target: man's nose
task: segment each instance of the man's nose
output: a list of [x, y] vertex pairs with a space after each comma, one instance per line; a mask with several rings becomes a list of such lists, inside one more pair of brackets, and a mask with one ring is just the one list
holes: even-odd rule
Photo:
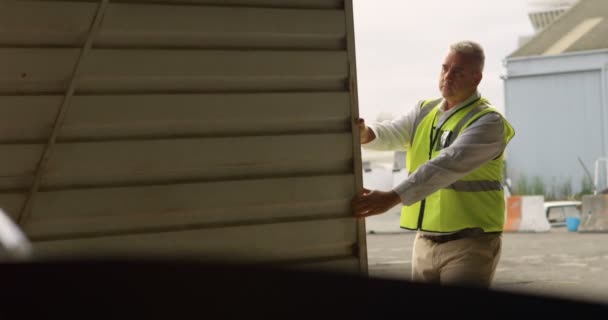
[[444, 80], [449, 80], [453, 79], [453, 72], [452, 74], [451, 70], [447, 70], [444, 74]]

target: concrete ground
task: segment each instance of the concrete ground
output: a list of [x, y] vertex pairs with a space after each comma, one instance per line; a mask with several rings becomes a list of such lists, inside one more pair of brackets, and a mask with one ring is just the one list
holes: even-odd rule
[[[570, 232], [563, 228], [553, 228], [550, 232], [538, 233], [505, 233], [503, 237], [503, 249], [493, 285], [493, 289], [586, 300], [608, 304], [608, 233], [586, 233]], [[398, 233], [384, 233], [368, 234], [367, 239], [369, 274], [373, 277], [377, 277], [409, 280], [411, 271], [411, 251], [415, 232], [400, 232]]]

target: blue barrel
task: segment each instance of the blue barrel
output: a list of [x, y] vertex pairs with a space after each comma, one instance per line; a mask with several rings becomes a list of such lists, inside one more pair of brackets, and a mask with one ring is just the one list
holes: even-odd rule
[[566, 222], [567, 230], [569, 231], [576, 232], [578, 229], [580, 222], [580, 218], [578, 217], [568, 217], [566, 218]]

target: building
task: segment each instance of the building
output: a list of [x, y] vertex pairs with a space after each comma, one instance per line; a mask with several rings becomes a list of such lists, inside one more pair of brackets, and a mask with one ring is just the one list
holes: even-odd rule
[[505, 62], [507, 71], [504, 77], [505, 93], [505, 114], [516, 129], [516, 134], [507, 151], [507, 174], [515, 191], [535, 183], [538, 191], [545, 189], [545, 195], [561, 197], [576, 193], [584, 189], [584, 179], [588, 176], [587, 169], [592, 176], [595, 160], [607, 154], [608, 148], [608, 36], [608, 0], [582, 0], [541, 30], [531, 39], [506, 58]]
[[558, 17], [572, 7], [578, 0], [537, 0], [529, 2], [529, 16], [535, 31], [537, 32], [543, 29], [549, 25]]
[[[528, 15], [535, 34], [539, 32], [549, 25], [562, 14], [575, 4], [579, 0], [535, 0], [528, 3], [529, 10]], [[520, 37], [519, 42], [520, 46], [532, 38], [534, 35], [524, 36]]]

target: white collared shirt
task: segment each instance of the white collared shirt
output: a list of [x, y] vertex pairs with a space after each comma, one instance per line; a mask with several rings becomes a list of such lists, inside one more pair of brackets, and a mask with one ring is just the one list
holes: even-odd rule
[[[426, 162], [393, 189], [400, 197], [403, 205], [411, 205], [422, 200], [434, 192], [455, 182], [487, 162], [501, 155], [506, 146], [504, 135], [504, 126], [502, 117], [495, 113], [487, 113], [462, 131], [450, 146], [441, 150], [438, 156]], [[362, 147], [372, 150], [408, 150], [410, 146], [413, 132], [413, 125], [420, 112], [419, 104], [406, 114], [394, 120], [389, 120], [374, 124], [368, 126], [377, 135], [374, 140]], [[439, 123], [464, 106], [480, 97], [479, 92], [475, 92], [471, 97], [445, 112], [445, 99], [441, 102], [439, 113]]]

